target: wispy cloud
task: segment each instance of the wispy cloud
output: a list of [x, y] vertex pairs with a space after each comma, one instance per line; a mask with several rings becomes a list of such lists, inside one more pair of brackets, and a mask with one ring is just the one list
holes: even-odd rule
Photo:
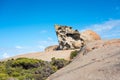
[[[33, 52], [37, 52], [44, 51], [45, 48], [49, 46], [57, 44], [57, 40], [56, 42], [52, 37], [48, 37], [47, 39], [39, 41], [39, 43], [38, 41], [36, 45], [36, 43], [33, 45], [28, 45], [24, 46], [18, 45], [12, 47], [8, 47], [0, 48], [0, 54], [2, 54], [0, 57], [0, 59], [2, 59], [17, 55], [22, 54]], [[3, 53], [4, 53], [4, 54], [3, 55]], [[8, 55], [8, 53], [9, 53], [9, 54]]]
[[38, 45], [38, 47], [40, 50], [44, 50], [45, 48], [46, 47], [42, 45]]
[[44, 50], [45, 48], [49, 46], [58, 44], [57, 41], [55, 41], [52, 37], [48, 37], [47, 40], [43, 40], [38, 42], [39, 46], [39, 48], [40, 48]]
[[22, 49], [24, 47], [20, 46], [15, 46], [16, 49]]
[[50, 37], [48, 37], [48, 41], [52, 41], [54, 40]]
[[108, 39], [113, 38], [120, 38], [120, 20], [111, 20], [104, 22], [100, 24], [92, 24], [94, 25], [87, 26], [82, 30], [80, 31], [89, 30], [90, 29], [96, 32], [100, 35], [101, 35], [102, 38], [105, 39], [103, 38], [107, 39], [108, 37]]
[[2, 57], [5, 58], [6, 58], [10, 57], [8, 53], [4, 53]]

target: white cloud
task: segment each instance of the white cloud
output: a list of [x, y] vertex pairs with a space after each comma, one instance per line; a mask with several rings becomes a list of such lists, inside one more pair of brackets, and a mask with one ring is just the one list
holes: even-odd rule
[[15, 48], [18, 49], [22, 49], [24, 47], [20, 46], [16, 46]]
[[52, 41], [54, 40], [50, 37], [48, 37], [48, 41]]
[[44, 50], [45, 48], [45, 46], [41, 45], [40, 45], [37, 47], [41, 50]]
[[11, 57], [7, 54], [9, 53], [4, 53], [2, 57], [5, 58]]
[[39, 41], [38, 43], [38, 47], [42, 50], [43, 50], [47, 47], [49, 46], [58, 44], [57, 41], [56, 42], [53, 38], [49, 37], [48, 36], [47, 40]]
[[120, 38], [120, 20], [110, 20], [108, 21], [107, 21], [103, 23], [99, 24], [95, 24], [88, 26], [86, 26], [86, 28], [80, 31], [89, 30], [90, 29], [96, 32], [101, 35], [102, 38]]
[[[1, 54], [3, 55], [0, 55], [0, 59], [7, 58], [8, 57], [15, 56], [19, 54], [23, 54], [27, 53], [36, 52], [44, 51], [45, 48], [51, 45], [53, 45], [57, 44], [57, 41], [54, 40], [54, 38], [48, 37], [47, 39], [39, 41], [39, 42], [32, 45], [27, 46], [29, 45], [24, 46], [18, 45], [17, 45], [13, 47], [8, 47], [2, 48], [1, 46], [0, 50], [0, 54]], [[5, 54], [3, 54], [3, 53], [4, 53]], [[8, 53], [9, 53], [9, 54], [8, 55]]]
[[57, 43], [52, 37], [48, 37], [46, 40], [38, 41], [39, 44], [43, 45], [47, 45], [51, 44], [52, 45], [57, 44]]

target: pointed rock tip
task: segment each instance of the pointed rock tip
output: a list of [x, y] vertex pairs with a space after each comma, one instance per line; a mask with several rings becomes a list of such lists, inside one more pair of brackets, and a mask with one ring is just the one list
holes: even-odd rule
[[59, 30], [57, 29], [61, 26], [57, 24], [54, 25], [56, 30]]

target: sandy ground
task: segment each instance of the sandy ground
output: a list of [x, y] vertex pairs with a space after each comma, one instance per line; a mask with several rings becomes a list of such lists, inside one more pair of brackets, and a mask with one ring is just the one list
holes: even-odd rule
[[[57, 51], [51, 51], [47, 52], [49, 51], [43, 52], [29, 53], [15, 56], [14, 57], [10, 57], [16, 59], [17, 58], [24, 57], [28, 58], [39, 59], [47, 61], [51, 61], [51, 58], [55, 57], [56, 58], [63, 58], [67, 60], [71, 59], [70, 58], [70, 55], [71, 51], [74, 51], [72, 50], [61, 50]], [[9, 57], [9, 59], [10, 59], [10, 58]], [[6, 60], [7, 60], [7, 59], [6, 58]]]
[[[72, 62], [68, 65], [60, 70], [59, 70], [48, 78], [47, 80], [120, 80], [120, 39], [118, 40], [102, 41], [98, 41], [88, 44], [84, 50], [76, 57], [77, 58], [72, 61], [74, 62]], [[82, 54], [85, 53], [84, 55]]]

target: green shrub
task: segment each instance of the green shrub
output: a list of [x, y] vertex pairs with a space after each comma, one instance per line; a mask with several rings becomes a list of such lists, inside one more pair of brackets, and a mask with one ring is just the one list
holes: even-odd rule
[[12, 67], [22, 67], [24, 69], [36, 68], [40, 66], [40, 62], [42, 62], [42, 61], [35, 59], [21, 58], [16, 59], [12, 64]]
[[17, 77], [18, 79], [19, 80], [25, 80], [25, 76], [21, 76]]
[[5, 73], [6, 71], [5, 65], [2, 65], [1, 63], [0, 68], [0, 73]]
[[33, 77], [34, 77], [33, 80], [44, 80], [47, 79], [40, 74], [34, 74]]
[[51, 65], [52, 64], [46, 63], [46, 65], [42, 67], [40, 67], [35, 71], [35, 75], [33, 76], [35, 80], [44, 80], [49, 76], [57, 71], [57, 68], [56, 67]]
[[65, 66], [70, 62], [64, 59], [58, 59], [52, 58], [51, 64], [56, 67], [57, 67], [57, 69], [63, 68]]
[[13, 59], [6, 61], [0, 63], [0, 80], [44, 80], [49, 76], [54, 73], [59, 69], [63, 67], [69, 63], [69, 61], [62, 59], [58, 59], [52, 58], [52, 61], [50, 62], [40, 60], [34, 59], [23, 58], [19, 58], [17, 59]]
[[16, 77], [20, 76], [20, 73], [18, 72], [12, 72], [11, 76]]
[[78, 55], [78, 51], [76, 50], [74, 51], [72, 51], [70, 55], [70, 59], [72, 59]]
[[0, 80], [7, 80], [8, 79], [8, 75], [4, 73], [0, 73]]

